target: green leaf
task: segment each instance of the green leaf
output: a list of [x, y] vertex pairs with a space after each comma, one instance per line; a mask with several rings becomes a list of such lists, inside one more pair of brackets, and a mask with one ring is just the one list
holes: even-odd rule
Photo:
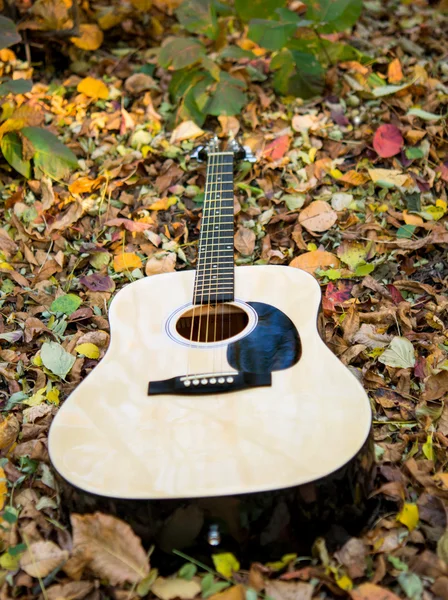
[[4, 135], [1, 141], [1, 151], [6, 161], [19, 173], [28, 179], [30, 179], [32, 173], [30, 160], [23, 160], [22, 155], [22, 143], [19, 135], [15, 132], [11, 132]]
[[180, 577], [189, 581], [193, 578], [197, 571], [197, 567], [194, 564], [190, 563], [185, 563], [181, 568], [178, 573], [179, 577]]
[[73, 152], [69, 149], [54, 135], [48, 130], [37, 127], [26, 127], [20, 131], [32, 144], [36, 151], [33, 157], [34, 165], [37, 171], [50, 177], [57, 180], [63, 179], [69, 175], [71, 170], [78, 168], [78, 161]]
[[199, 60], [201, 56], [205, 55], [205, 48], [201, 42], [191, 37], [181, 37], [183, 38], [170, 37], [165, 41], [160, 50], [158, 57], [159, 64], [165, 68], [169, 67], [170, 65], [176, 70], [191, 66]]
[[31, 80], [27, 79], [20, 79], [16, 80], [8, 80], [0, 84], [0, 96], [6, 95], [10, 93], [15, 94], [23, 94], [31, 91], [33, 84]]
[[432, 121], [436, 121], [446, 117], [448, 115], [439, 115], [417, 108], [411, 108], [408, 112], [406, 116], [416, 116], [424, 120]]
[[255, 58], [255, 54], [252, 51], [243, 49], [238, 46], [227, 46], [219, 53], [219, 57], [224, 60], [240, 60], [246, 58], [252, 59]]
[[185, 0], [175, 12], [178, 19], [185, 29], [196, 34], [202, 34], [213, 40], [216, 39], [218, 32], [216, 12], [214, 4], [211, 0]]
[[51, 305], [50, 308], [51, 311], [56, 312], [63, 313], [69, 316], [75, 312], [79, 307], [82, 303], [82, 301], [79, 297], [74, 294], [67, 294], [59, 297], [54, 300]]
[[75, 361], [75, 357], [69, 353], [65, 351], [61, 345], [55, 342], [45, 342], [42, 347], [40, 354], [43, 365], [53, 373], [64, 380], [66, 376], [71, 369]]
[[438, 541], [437, 546], [437, 553], [438, 557], [448, 565], [448, 530], [447, 528], [441, 537]]
[[295, 195], [286, 195], [282, 196], [281, 200], [284, 201], [289, 211], [291, 211], [299, 209], [303, 206], [306, 199], [305, 194], [297, 194]]
[[247, 94], [242, 90], [246, 87], [245, 83], [223, 71], [220, 80], [217, 84], [213, 94], [209, 101], [205, 107], [205, 113], [217, 116], [224, 115], [234, 115], [239, 113], [247, 101]]
[[0, 15], [0, 49], [6, 48], [21, 41], [21, 37], [17, 30], [14, 22], [10, 19]]
[[279, 93], [287, 95], [291, 94], [306, 99], [308, 99], [320, 94], [323, 90], [324, 86], [324, 70], [313, 54], [301, 52], [294, 50], [284, 49], [271, 60], [271, 69], [275, 71], [273, 82], [275, 88]]
[[374, 271], [375, 267], [375, 265], [365, 263], [367, 264], [362, 264], [357, 266], [354, 272], [356, 277], [364, 277]]
[[284, 47], [297, 29], [297, 24], [293, 22], [276, 21], [272, 20], [256, 19], [252, 19], [249, 24], [249, 28], [248, 37], [262, 47], [271, 50], [279, 50]]
[[238, 15], [243, 21], [248, 21], [253, 18], [269, 19], [274, 14], [276, 10], [285, 6], [287, 0], [235, 0], [235, 8]]
[[406, 157], [410, 160], [423, 158], [425, 155], [424, 151], [421, 148], [417, 147], [413, 147], [411, 148], [407, 148], [405, 152]]
[[362, 9], [362, 0], [302, 0], [308, 8], [305, 17], [315, 22], [318, 26], [317, 28], [319, 32], [328, 33], [345, 30], [353, 26], [360, 17]]
[[423, 586], [422, 582], [420, 578], [416, 573], [408, 572], [402, 572], [398, 577], [398, 581], [401, 587], [409, 600], [421, 600], [423, 593]]
[[207, 591], [202, 594], [202, 598], [205, 599], [209, 598], [209, 597], [222, 591], [227, 588], [231, 585], [229, 582], [224, 581], [214, 582], [213, 584]]
[[406, 224], [402, 226], [397, 230], [397, 238], [407, 239], [411, 238], [414, 233], [416, 229], [415, 225]]
[[415, 365], [414, 349], [412, 344], [406, 337], [395, 336], [392, 340], [389, 346], [378, 359], [378, 361], [388, 366], [399, 368], [413, 368]]
[[374, 88], [371, 93], [376, 97], [381, 97], [394, 94], [399, 91], [405, 89], [414, 83], [412, 82], [407, 83], [400, 85], [384, 85]]

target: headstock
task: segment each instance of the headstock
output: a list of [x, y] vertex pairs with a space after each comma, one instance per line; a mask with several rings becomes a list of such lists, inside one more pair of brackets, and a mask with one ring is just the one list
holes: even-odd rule
[[248, 146], [243, 146], [237, 142], [233, 137], [226, 140], [220, 140], [215, 134], [206, 145], [199, 146], [192, 152], [191, 157], [199, 161], [206, 161], [209, 153], [226, 151], [229, 152], [233, 152], [236, 160], [241, 162], [241, 160], [253, 163], [256, 162], [256, 158]]

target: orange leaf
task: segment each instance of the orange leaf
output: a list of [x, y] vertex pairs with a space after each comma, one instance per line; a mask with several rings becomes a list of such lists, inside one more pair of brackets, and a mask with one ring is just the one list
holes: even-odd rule
[[121, 253], [114, 256], [114, 270], [117, 272], [127, 271], [131, 271], [137, 268], [142, 268], [142, 262], [140, 258], [137, 254], [133, 253]]
[[69, 191], [73, 194], [79, 194], [83, 193], [90, 192], [98, 187], [103, 182], [103, 176], [95, 179], [91, 179], [88, 177], [80, 177], [69, 185]]
[[400, 600], [400, 598], [395, 594], [387, 589], [377, 585], [370, 583], [364, 583], [357, 588], [348, 592], [353, 600]]
[[424, 221], [423, 220], [420, 216], [411, 214], [408, 213], [407, 210], [403, 210], [403, 219], [405, 223], [405, 224], [419, 226], [423, 225]]
[[403, 78], [403, 74], [400, 61], [397, 57], [388, 65], [387, 78], [388, 76], [388, 82], [392, 84], [400, 82]]
[[84, 50], [93, 51], [98, 49], [101, 45], [104, 39], [104, 35], [100, 28], [95, 24], [82, 24], [79, 26], [80, 34], [82, 34], [78, 37], [71, 37], [70, 39], [73, 44], [79, 48]]
[[357, 186], [362, 185], [370, 179], [364, 174], [358, 172], [354, 170], [350, 170], [337, 180], [353, 186]]
[[339, 259], [333, 254], [329, 252], [321, 250], [315, 250], [302, 254], [291, 261], [290, 266], [301, 269], [311, 274], [315, 273], [316, 269], [326, 267], [337, 268], [341, 265]]
[[109, 94], [108, 89], [104, 82], [100, 80], [96, 79], [92, 77], [87, 77], [80, 81], [77, 87], [77, 91], [84, 94], [89, 97], [97, 99], [107, 99]]
[[300, 212], [299, 217], [299, 223], [309, 231], [316, 232], [321, 232], [326, 231], [332, 227], [337, 220], [337, 214], [326, 201], [314, 201]]
[[288, 135], [284, 135], [277, 138], [268, 144], [265, 148], [263, 153], [263, 157], [272, 159], [273, 161], [281, 159], [287, 151], [289, 147], [290, 140]]

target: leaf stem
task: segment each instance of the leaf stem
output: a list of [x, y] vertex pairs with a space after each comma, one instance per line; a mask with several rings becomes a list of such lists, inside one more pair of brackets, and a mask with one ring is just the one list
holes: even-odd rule
[[315, 29], [313, 29], [314, 32], [318, 40], [319, 45], [322, 51], [325, 55], [330, 66], [333, 66], [333, 62], [332, 62], [331, 58], [328, 53], [327, 50], [322, 42], [322, 40], [317, 30]]

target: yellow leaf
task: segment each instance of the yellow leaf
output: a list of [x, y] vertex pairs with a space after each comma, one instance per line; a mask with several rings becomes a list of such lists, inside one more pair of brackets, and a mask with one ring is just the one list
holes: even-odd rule
[[410, 531], [414, 530], [417, 525], [419, 518], [419, 510], [417, 505], [412, 503], [405, 503], [402, 510], [397, 516], [397, 520], [407, 527]]
[[127, 271], [131, 271], [137, 268], [142, 268], [142, 262], [140, 258], [137, 254], [133, 253], [119, 253], [114, 258], [114, 270], [117, 272]]
[[384, 186], [385, 187], [390, 187], [394, 186], [403, 187], [411, 183], [410, 177], [406, 174], [401, 173], [401, 171], [392, 169], [384, 169], [368, 169], [369, 174], [373, 182]]
[[19, 565], [20, 555], [13, 556], [8, 552], [4, 552], [0, 557], [0, 567], [8, 571], [16, 571]]
[[0, 61], [4, 62], [8, 62], [15, 61], [16, 57], [15, 53], [11, 50], [6, 48], [4, 48], [0, 50]]
[[95, 359], [99, 358], [100, 354], [99, 347], [92, 343], [84, 343], [75, 347], [75, 351], [84, 356], [91, 359]]
[[36, 406], [40, 404], [45, 400], [45, 395], [46, 389], [45, 387], [40, 389], [28, 399], [22, 402], [22, 404], [25, 404], [29, 406]]
[[82, 24], [79, 26], [80, 34], [82, 34], [78, 37], [74, 37], [70, 38], [71, 42], [76, 46], [81, 49], [91, 51], [97, 50], [101, 45], [103, 41], [104, 37], [103, 33], [99, 27], [95, 24]]
[[9, 270], [14, 270], [14, 268], [8, 263], [3, 261], [1, 262], [0, 263], [0, 269]]
[[435, 207], [442, 208], [445, 212], [447, 209], [447, 202], [442, 199], [437, 199], [435, 205], [437, 206]]
[[152, 0], [131, 0], [131, 4], [137, 9], [146, 12], [150, 10], [152, 4]]
[[345, 574], [340, 575], [342, 576], [335, 575], [335, 580], [338, 586], [342, 589], [346, 591], [353, 589], [353, 583], [349, 576]]
[[194, 121], [189, 120], [183, 122], [177, 127], [173, 131], [171, 135], [170, 142], [171, 144], [175, 144], [181, 141], [193, 139], [202, 135], [205, 132], [195, 124]]
[[91, 179], [88, 177], [81, 177], [72, 182], [69, 186], [69, 191], [73, 194], [79, 194], [83, 193], [90, 192], [100, 186], [104, 178], [100, 177], [95, 179]]
[[60, 395], [60, 391], [54, 388], [48, 392], [46, 397], [47, 401], [48, 401], [58, 406], [60, 402], [59, 395]]
[[280, 561], [270, 562], [266, 563], [266, 567], [270, 568], [272, 570], [277, 571], [282, 569], [297, 558], [297, 554], [295, 553], [290, 553], [292, 554], [287, 554], [282, 557]]
[[7, 495], [7, 482], [6, 475], [3, 468], [1, 466], [0, 469], [0, 510], [2, 510], [4, 506]]
[[180, 578], [173, 578], [175, 579], [158, 577], [151, 588], [151, 593], [161, 600], [173, 600], [177, 598], [182, 598], [182, 600], [191, 600], [196, 597], [201, 592], [201, 588], [198, 582], [194, 580], [190, 581]]
[[339, 178], [343, 177], [343, 173], [338, 169], [332, 169], [330, 170], [330, 174], [333, 178], [337, 179], [341, 179]]
[[151, 205], [149, 207], [150, 210], [166, 210], [171, 206], [177, 203], [178, 199], [176, 197], [172, 196], [170, 197], [165, 197], [155, 202]]
[[236, 572], [240, 569], [240, 564], [236, 558], [232, 553], [221, 553], [212, 555], [213, 562], [215, 566], [217, 572], [225, 577], [229, 578]]
[[214, 594], [208, 598], [210, 600], [245, 600], [246, 595], [244, 586], [240, 584], [231, 587], [221, 592]]
[[78, 84], [77, 89], [78, 92], [83, 93], [89, 97], [93, 98], [102, 99], [107, 99], [109, 95], [108, 89], [104, 82], [100, 80], [96, 79], [92, 77], [86, 77]]

